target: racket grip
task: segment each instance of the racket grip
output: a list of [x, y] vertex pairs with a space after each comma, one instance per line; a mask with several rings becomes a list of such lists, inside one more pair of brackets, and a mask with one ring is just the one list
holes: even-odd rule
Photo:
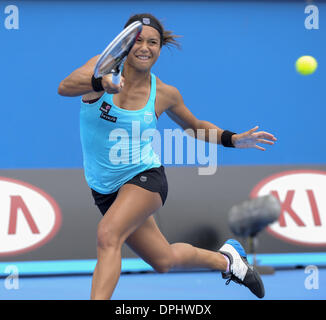
[[121, 76], [121, 72], [120, 72], [116, 74], [113, 74], [112, 77], [112, 83], [116, 85], [119, 85], [120, 83]]

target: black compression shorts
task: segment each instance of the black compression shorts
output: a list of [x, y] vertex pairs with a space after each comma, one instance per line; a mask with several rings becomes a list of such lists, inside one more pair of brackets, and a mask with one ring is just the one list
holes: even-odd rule
[[[165, 174], [164, 165], [159, 167], [146, 170], [140, 173], [124, 184], [134, 184], [152, 192], [157, 192], [160, 194], [162, 201], [162, 207], [166, 200], [168, 192], [168, 186], [167, 179]], [[116, 198], [119, 190], [113, 193], [109, 194], [103, 194], [99, 193], [92, 189], [91, 188], [92, 195], [95, 201], [95, 205], [97, 206], [103, 215], [105, 214], [112, 204]]]

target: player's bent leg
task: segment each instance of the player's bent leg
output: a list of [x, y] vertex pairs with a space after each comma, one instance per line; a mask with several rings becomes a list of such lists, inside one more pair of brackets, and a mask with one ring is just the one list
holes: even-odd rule
[[179, 243], [169, 244], [169, 243], [159, 229], [153, 216], [151, 216], [133, 233], [128, 238], [126, 242], [131, 249], [146, 262], [153, 267], [154, 270], [161, 273], [163, 272], [167, 272], [172, 269], [206, 268], [214, 270], [218, 270], [222, 271], [226, 270], [227, 263], [225, 258], [219, 253], [195, 247], [186, 243]]
[[163, 204], [158, 193], [154, 193], [137, 186], [130, 184], [126, 184], [120, 188], [117, 198], [99, 223], [97, 233], [97, 249], [98, 261], [93, 275], [91, 299], [109, 299], [111, 296], [118, 281], [121, 270], [121, 249], [122, 245], [127, 238], [132, 233], [154, 212]]

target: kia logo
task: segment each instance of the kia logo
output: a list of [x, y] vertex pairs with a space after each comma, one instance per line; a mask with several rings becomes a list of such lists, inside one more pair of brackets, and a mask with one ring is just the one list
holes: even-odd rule
[[24, 182], [8, 178], [0, 177], [0, 256], [14, 255], [32, 250], [43, 245], [53, 238], [60, 228], [61, 222], [61, 212], [59, 207], [53, 198], [42, 190], [34, 186]]
[[250, 194], [251, 198], [271, 194], [277, 198], [281, 204], [281, 213], [279, 219], [266, 229], [274, 236], [291, 243], [310, 246], [326, 246], [326, 232], [325, 228], [326, 222], [326, 172], [314, 170], [293, 170], [279, 173], [268, 177], [256, 185]]

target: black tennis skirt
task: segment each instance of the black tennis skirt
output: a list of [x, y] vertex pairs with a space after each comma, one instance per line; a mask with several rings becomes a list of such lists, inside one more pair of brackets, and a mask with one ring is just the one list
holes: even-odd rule
[[[168, 191], [168, 185], [166, 176], [164, 166], [161, 166], [157, 168], [153, 168], [144, 171], [138, 174], [124, 184], [134, 184], [152, 192], [157, 192], [160, 194], [162, 201], [162, 206], [164, 205], [167, 197]], [[116, 198], [119, 190], [113, 193], [109, 194], [103, 194], [99, 193], [92, 189], [91, 188], [92, 195], [95, 201], [95, 205], [99, 208], [103, 216], [105, 214], [112, 204]]]

